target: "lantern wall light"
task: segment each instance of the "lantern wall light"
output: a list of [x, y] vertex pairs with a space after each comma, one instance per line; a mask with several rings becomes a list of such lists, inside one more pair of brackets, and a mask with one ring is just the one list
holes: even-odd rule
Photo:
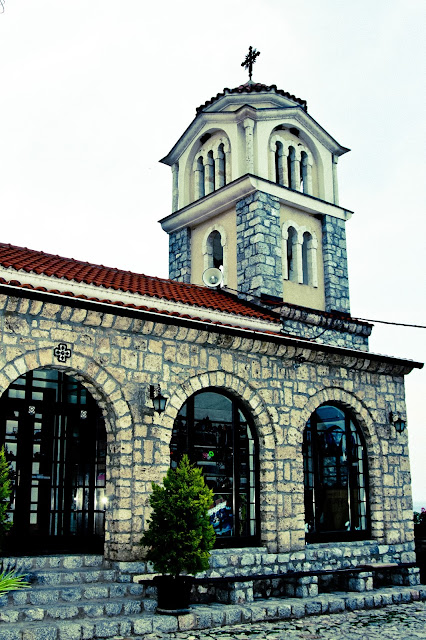
[[150, 385], [149, 389], [150, 395], [150, 399], [152, 400], [154, 411], [160, 414], [164, 412], [167, 402], [167, 398], [162, 395], [161, 390], [160, 384], [156, 384], [154, 385]]
[[397, 413], [390, 412], [389, 417], [390, 424], [393, 424], [397, 433], [401, 434], [405, 431], [406, 427], [406, 421]]

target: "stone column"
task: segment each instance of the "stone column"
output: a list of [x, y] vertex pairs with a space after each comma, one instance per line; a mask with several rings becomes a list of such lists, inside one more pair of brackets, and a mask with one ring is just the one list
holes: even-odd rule
[[333, 164], [332, 164], [333, 186], [333, 200], [335, 205], [338, 205], [339, 203], [338, 180], [337, 177], [337, 169], [338, 157], [334, 155], [333, 154], [332, 160]]
[[191, 232], [190, 228], [186, 227], [176, 232], [170, 233], [169, 238], [169, 275], [170, 279], [176, 280], [181, 282], [190, 283], [191, 271]]
[[237, 289], [258, 296], [266, 294], [282, 298], [283, 285], [282, 276], [282, 245], [280, 227], [280, 206], [278, 198], [259, 191], [256, 192], [237, 202], [236, 206], [237, 222]]
[[346, 312], [350, 313], [348, 272], [346, 242], [345, 221], [328, 215], [324, 215], [322, 219], [322, 246], [324, 270], [324, 285], [325, 293], [326, 311], [330, 311], [334, 310]]
[[195, 192], [194, 197], [196, 201], [201, 198], [205, 195], [204, 190], [205, 189], [204, 184], [204, 166], [203, 161], [200, 156], [196, 161], [194, 166], [195, 180]]
[[300, 284], [303, 284], [303, 256], [302, 252], [303, 240], [303, 236], [301, 239], [298, 237], [293, 245], [294, 255], [293, 264], [295, 269], [294, 280]]
[[291, 161], [291, 187], [292, 189], [300, 191], [300, 159], [296, 157], [295, 153], [292, 158], [290, 155]]
[[246, 160], [246, 173], [254, 173], [254, 160], [253, 141], [254, 125], [254, 121], [249, 118], [244, 118], [243, 125], [245, 129], [246, 155], [245, 162]]
[[174, 212], [178, 209], [179, 203], [179, 190], [178, 185], [179, 171], [179, 167], [178, 163], [172, 164], [172, 212]]
[[206, 160], [205, 169], [205, 179], [204, 194], [207, 195], [214, 191], [215, 183], [214, 170], [215, 172], [214, 161], [212, 155], [208, 155]]

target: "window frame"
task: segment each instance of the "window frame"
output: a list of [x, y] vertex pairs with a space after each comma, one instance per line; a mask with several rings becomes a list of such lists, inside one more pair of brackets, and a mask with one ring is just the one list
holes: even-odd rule
[[[252, 418], [240, 399], [227, 391], [217, 387], [209, 387], [200, 390], [193, 394], [182, 404], [173, 426], [173, 432], [170, 447], [172, 458], [172, 441], [175, 434], [175, 425], [182, 411], [186, 407], [188, 425], [186, 429], [188, 435], [196, 420], [194, 413], [194, 406], [195, 398], [205, 393], [212, 393], [222, 396], [231, 402], [233, 451], [233, 461], [232, 472], [233, 476], [232, 491], [234, 530], [238, 529], [239, 523], [239, 493], [237, 480], [238, 476], [239, 448], [235, 446], [238, 436], [236, 426], [238, 422], [238, 412], [240, 411], [249, 427], [254, 447], [254, 453], [253, 457], [254, 467], [254, 507], [255, 511], [254, 518], [255, 534], [248, 535], [216, 536], [215, 548], [232, 548], [256, 546], [260, 543], [260, 499], [259, 466], [259, 443], [254, 423]], [[189, 455], [191, 462], [195, 462], [197, 468], [202, 468], [191, 457], [191, 450], [188, 442], [185, 452]], [[247, 523], [250, 527], [250, 516], [248, 515]], [[176, 463], [181, 458], [175, 456]], [[249, 467], [248, 478], [251, 471]]]
[[[371, 519], [369, 493], [369, 474], [367, 444], [362, 430], [350, 410], [334, 402], [325, 402], [314, 410], [304, 428], [302, 449], [303, 457], [304, 485], [305, 539], [307, 543], [365, 540], [371, 538]], [[346, 440], [351, 433], [350, 426], [352, 424], [359, 439], [362, 450], [362, 462], [363, 470], [361, 474], [357, 468], [356, 477], [353, 467], [354, 457], [350, 446], [347, 446], [348, 459], [347, 464], [348, 471], [347, 476], [348, 512], [350, 517], [350, 521], [354, 521], [355, 510], [361, 502], [359, 500], [355, 503], [351, 502], [351, 495], [362, 488], [365, 492], [365, 512], [366, 526], [363, 530], [349, 529], [329, 530], [321, 529], [319, 521], [319, 510], [318, 505], [323, 497], [324, 491], [320, 481], [320, 456], [317, 426], [318, 422], [322, 422], [317, 413], [322, 407], [331, 407], [341, 412], [344, 416], [345, 434]], [[313, 528], [310, 532], [306, 530], [307, 513], [313, 511]], [[312, 472], [308, 468], [309, 455], [308, 450], [309, 445], [307, 435], [309, 430], [311, 434], [310, 446], [312, 461]], [[312, 495], [311, 503], [307, 509], [307, 498]], [[313, 477], [312, 486], [308, 479], [309, 472]], [[363, 485], [359, 481], [363, 475]]]

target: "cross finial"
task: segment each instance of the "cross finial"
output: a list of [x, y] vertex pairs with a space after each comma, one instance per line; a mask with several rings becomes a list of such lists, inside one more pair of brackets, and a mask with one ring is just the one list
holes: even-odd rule
[[249, 79], [251, 82], [252, 76], [253, 64], [255, 63], [256, 59], [260, 54], [257, 50], [252, 48], [252, 46], [249, 47], [249, 52], [246, 56], [245, 60], [241, 63], [241, 66], [247, 69], [248, 69], [249, 75]]

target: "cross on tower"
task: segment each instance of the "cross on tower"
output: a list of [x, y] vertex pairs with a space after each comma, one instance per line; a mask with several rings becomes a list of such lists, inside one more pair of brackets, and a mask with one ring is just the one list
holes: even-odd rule
[[252, 76], [253, 64], [255, 63], [256, 59], [260, 54], [261, 53], [257, 51], [250, 46], [249, 48], [249, 52], [246, 56], [245, 60], [241, 63], [241, 66], [247, 69], [248, 67], [249, 75], [249, 79], [251, 82]]

